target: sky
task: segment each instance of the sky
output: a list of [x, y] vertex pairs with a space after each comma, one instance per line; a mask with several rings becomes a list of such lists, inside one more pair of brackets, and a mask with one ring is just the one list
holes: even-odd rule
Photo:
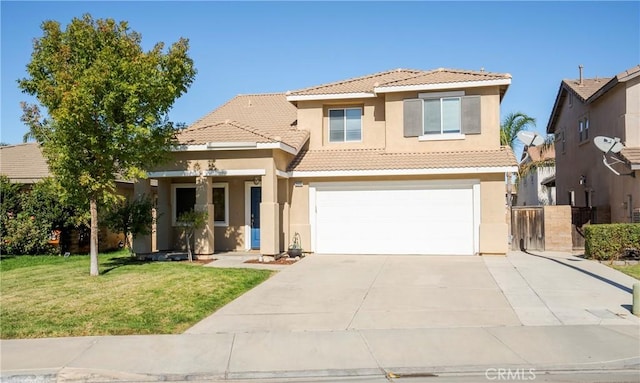
[[37, 2], [27, 1], [15, 2], [2, 0], [0, 4], [1, 38], [1, 124], [0, 141], [10, 144], [20, 143], [27, 129], [21, 121], [20, 101], [37, 101], [20, 91], [16, 81], [26, 76], [25, 67], [30, 60], [33, 39], [42, 36], [41, 23], [45, 20], [57, 20], [64, 28], [73, 18], [89, 12], [94, 18], [110, 18], [127, 21], [131, 29], [140, 33], [145, 51], [161, 40], [168, 46], [183, 36], [190, 41], [190, 53], [198, 73], [188, 92], [176, 100], [169, 116], [172, 121], [190, 124], [239, 94], [283, 92], [398, 68], [429, 70], [439, 68], [478, 70], [512, 74], [512, 82], [501, 104], [501, 118], [512, 112], [522, 112], [536, 119], [535, 131], [544, 134], [560, 83], [564, 79], [578, 79], [578, 66], [583, 65], [585, 78], [611, 77], [640, 63], [640, 2], [592, 2], [453, 1], [445, 2], [423, 1], [397, 2], [368, 1], [346, 2], [339, 1], [235, 2], [204, 1], [190, 2], [155, 1], [129, 2]]

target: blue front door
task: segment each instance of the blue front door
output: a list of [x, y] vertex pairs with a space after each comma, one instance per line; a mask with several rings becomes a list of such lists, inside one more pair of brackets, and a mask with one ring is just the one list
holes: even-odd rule
[[261, 187], [257, 186], [258, 187], [251, 187], [251, 223], [250, 221], [251, 229], [251, 249], [260, 249], [260, 214], [261, 192]]

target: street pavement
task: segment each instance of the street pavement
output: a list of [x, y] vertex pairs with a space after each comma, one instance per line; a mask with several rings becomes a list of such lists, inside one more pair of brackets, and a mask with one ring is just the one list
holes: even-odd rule
[[[512, 252], [506, 257], [430, 256], [361, 256], [311, 255], [293, 265], [281, 267], [277, 274], [180, 335], [126, 336], [8, 340], [0, 341], [0, 370], [3, 382], [210, 381], [387, 382], [523, 381], [640, 381], [640, 319], [631, 315], [632, 287], [636, 280], [599, 263], [562, 253]], [[215, 261], [210, 266], [239, 267], [247, 265], [226, 256], [223, 262]]]

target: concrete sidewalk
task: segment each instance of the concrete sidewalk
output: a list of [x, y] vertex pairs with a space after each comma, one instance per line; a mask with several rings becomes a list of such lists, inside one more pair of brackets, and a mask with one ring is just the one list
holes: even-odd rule
[[[393, 376], [405, 374], [416, 376], [468, 373], [482, 377], [488, 369], [582, 372], [613, 371], [640, 372], [640, 321], [629, 313], [632, 285], [636, 280], [600, 264], [559, 253], [526, 254], [514, 251], [505, 257], [322, 256], [314, 255], [288, 267], [180, 335], [128, 336], [10, 340], [0, 341], [2, 381], [66, 381], [100, 382], [109, 381], [200, 381], [295, 378], [341, 380], [350, 377], [366, 377], [376, 381], [395, 380]], [[233, 267], [248, 265], [237, 261]]]
[[638, 326], [620, 326], [588, 325], [584, 326], [501, 327], [434, 329], [314, 331], [310, 332], [270, 332], [145, 336], [129, 336], [12, 340], [2, 341], [2, 379], [7, 382], [16, 381], [101, 382], [114, 380], [132, 382], [176, 380], [214, 380], [365, 376], [376, 377], [407, 374], [485, 373], [488, 369], [534, 370], [541, 374], [546, 371], [564, 371], [639, 370], [640, 364]]

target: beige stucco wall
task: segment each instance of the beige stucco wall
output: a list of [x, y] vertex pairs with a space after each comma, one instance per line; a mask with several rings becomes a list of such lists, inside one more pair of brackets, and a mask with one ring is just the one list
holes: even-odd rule
[[[499, 87], [472, 88], [465, 90], [465, 95], [481, 95], [481, 121], [482, 134], [472, 135], [467, 135], [464, 140], [428, 141], [420, 141], [415, 137], [405, 138], [403, 131], [403, 100], [417, 97], [419, 92], [403, 92], [382, 94], [375, 98], [358, 99], [338, 102], [329, 100], [325, 101], [298, 101], [298, 127], [309, 130], [311, 134], [309, 145], [310, 150], [334, 149], [384, 148], [388, 151], [396, 152], [409, 151], [448, 151], [494, 149], [499, 148], [500, 104]], [[335, 107], [348, 107], [357, 106], [363, 107], [362, 128], [362, 142], [329, 143], [328, 138], [328, 109]]]
[[[609, 219], [609, 209], [611, 222], [630, 222], [629, 210], [640, 207], [640, 177], [616, 176], [602, 163], [602, 152], [593, 145], [593, 138], [597, 136], [619, 137], [626, 146], [640, 146], [640, 116], [640, 79], [635, 79], [626, 83], [619, 84], [589, 105], [585, 105], [574, 96], [570, 106], [569, 95], [561, 106], [556, 126], [556, 180], [557, 204], [562, 205], [570, 204], [569, 191], [575, 191], [575, 206], [586, 206], [587, 202], [585, 192], [591, 192], [591, 203], [598, 211], [598, 223], [606, 223]], [[578, 120], [586, 116], [590, 119], [589, 139], [580, 143], [578, 133]], [[615, 167], [622, 173], [630, 171], [620, 164]], [[587, 180], [586, 184], [580, 184], [580, 178], [583, 174]], [[565, 141], [564, 146], [560, 137], [564, 131]], [[628, 205], [629, 197], [632, 202]]]

